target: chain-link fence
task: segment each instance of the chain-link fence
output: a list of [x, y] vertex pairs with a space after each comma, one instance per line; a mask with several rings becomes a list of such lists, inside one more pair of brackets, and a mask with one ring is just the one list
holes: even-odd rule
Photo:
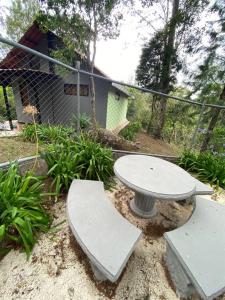
[[[23, 37], [19, 44], [0, 38], [0, 136], [17, 134], [25, 124], [36, 122], [38, 124], [46, 124], [51, 127], [60, 125], [79, 131], [91, 126], [92, 116], [90, 77], [94, 76], [95, 90], [95, 102], [97, 126], [108, 130], [133, 142], [135, 151], [164, 154], [178, 153], [180, 149], [188, 148], [198, 150], [202, 148], [209, 149], [213, 152], [223, 153], [225, 141], [224, 112], [225, 107], [196, 102], [189, 99], [183, 99], [175, 95], [168, 95], [135, 86], [112, 80], [96, 67], [93, 75], [88, 72], [88, 65], [86, 59], [76, 52], [70, 64], [66, 64], [63, 56], [65, 52], [62, 45], [58, 45], [55, 36], [34, 31]], [[163, 139], [158, 141], [152, 137], [159, 137]], [[62, 58], [57, 60], [52, 57]]]

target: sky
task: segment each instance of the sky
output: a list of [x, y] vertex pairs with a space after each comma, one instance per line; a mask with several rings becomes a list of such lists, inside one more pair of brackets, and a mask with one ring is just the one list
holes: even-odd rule
[[96, 64], [99, 68], [103, 70], [106, 74], [115, 79], [124, 81], [129, 82], [133, 82], [136, 68], [138, 64], [141, 53], [141, 47], [143, 42], [138, 39], [137, 35], [137, 31], [135, 30], [136, 24], [133, 22], [127, 23], [122, 25], [120, 35], [116, 40], [99, 41], [97, 45]]

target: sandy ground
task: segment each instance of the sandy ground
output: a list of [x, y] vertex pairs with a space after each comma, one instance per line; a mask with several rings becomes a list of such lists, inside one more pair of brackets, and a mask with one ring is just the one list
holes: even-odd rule
[[[58, 232], [51, 232], [41, 235], [39, 240], [35, 247], [29, 260], [27, 262], [25, 254], [17, 250], [11, 251], [0, 263], [0, 299], [8, 300], [9, 299], [46, 299], [50, 300], [77, 299], [116, 299], [143, 300], [170, 299], [175, 300], [180, 298], [175, 293], [167, 270], [165, 266], [163, 258], [165, 251], [165, 242], [163, 238], [163, 233], [173, 229], [185, 223], [192, 211], [192, 204], [179, 204], [175, 202], [165, 203], [157, 203], [158, 212], [157, 216], [150, 221], [135, 217], [129, 210], [129, 202], [134, 194], [119, 183], [116, 190], [107, 193], [109, 197], [119, 212], [123, 215], [132, 223], [141, 228], [144, 234], [129, 261], [125, 270], [115, 285], [108, 282], [95, 282], [88, 260], [72, 236], [69, 229], [66, 221], [65, 208], [65, 200], [60, 200], [52, 205], [52, 211], [54, 218], [53, 226], [62, 222], [57, 228]], [[217, 192], [213, 197], [217, 201], [225, 203], [225, 194]]]

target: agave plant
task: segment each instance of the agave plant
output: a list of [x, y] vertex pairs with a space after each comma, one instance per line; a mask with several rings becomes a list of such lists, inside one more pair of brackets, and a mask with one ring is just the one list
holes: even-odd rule
[[17, 164], [12, 164], [7, 171], [0, 170], [0, 246], [3, 251], [4, 247], [8, 248], [9, 242], [22, 245], [28, 257], [36, 241], [38, 231], [42, 231], [44, 232], [48, 230], [50, 223], [50, 218], [43, 208], [42, 203], [44, 195], [42, 192], [43, 184], [41, 179], [28, 173], [23, 177], [19, 175], [19, 168]]
[[112, 181], [111, 179], [113, 174], [113, 164], [112, 151], [109, 149], [103, 148], [100, 144], [93, 141], [86, 135], [82, 135], [73, 140], [75, 141], [65, 139], [59, 144], [52, 145], [48, 148], [48, 152], [44, 156], [49, 169], [48, 173], [53, 179], [53, 183], [56, 193], [60, 193], [62, 189], [68, 190], [73, 179], [80, 179], [99, 180], [104, 182], [107, 187], [111, 185]]

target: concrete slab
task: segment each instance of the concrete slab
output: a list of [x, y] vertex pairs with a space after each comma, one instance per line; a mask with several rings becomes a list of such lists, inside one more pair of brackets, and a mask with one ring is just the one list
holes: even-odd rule
[[110, 201], [105, 194], [103, 183], [99, 181], [79, 180], [73, 180], [67, 198], [67, 214], [70, 226], [76, 239], [91, 261], [102, 274], [108, 279], [114, 283], [119, 277], [129, 258], [133, 251], [136, 244], [141, 236], [141, 231], [121, 216]]
[[164, 236], [171, 250], [175, 256], [198, 293], [203, 299], [213, 299], [224, 292], [225, 292], [225, 221], [225, 205], [221, 205], [214, 201], [205, 199], [203, 196], [196, 196], [196, 207], [189, 221], [181, 227], [173, 231], [165, 233]]

